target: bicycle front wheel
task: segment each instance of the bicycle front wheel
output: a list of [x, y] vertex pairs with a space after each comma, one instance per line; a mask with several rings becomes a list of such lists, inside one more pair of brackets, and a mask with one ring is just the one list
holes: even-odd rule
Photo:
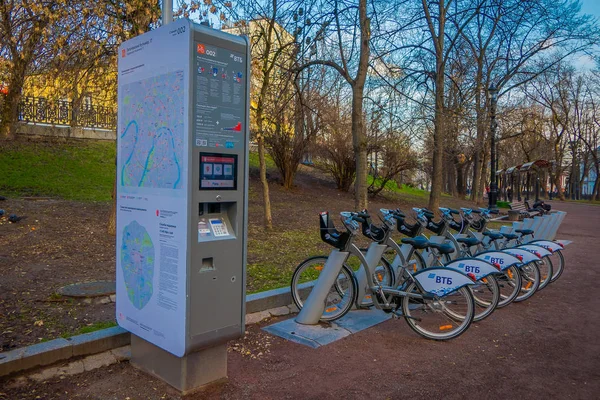
[[503, 274], [496, 277], [499, 286], [500, 292], [500, 300], [496, 308], [501, 308], [506, 306], [514, 301], [519, 294], [522, 284], [522, 276], [517, 267], [513, 266], [503, 271]]
[[552, 256], [553, 272], [551, 280], [551, 283], [555, 281], [560, 277], [564, 270], [564, 257], [562, 253], [563, 252], [559, 250], [555, 252], [554, 252]]
[[[372, 275], [372, 279], [374, 283], [383, 286], [387, 286], [389, 287], [394, 286], [396, 280], [395, 278], [395, 274], [391, 265], [386, 259], [382, 257], [382, 258], [376, 267]], [[361, 307], [371, 307], [374, 303], [371, 294], [366, 294], [360, 303]]]
[[[355, 303], [358, 291], [358, 286], [351, 270], [344, 264], [338, 275], [335, 282], [330, 289], [326, 297], [324, 313], [320, 319], [323, 321], [332, 321], [340, 318], [346, 314], [352, 307]], [[291, 292], [293, 300], [298, 309], [302, 309], [305, 302], [308, 298], [322, 271], [327, 261], [327, 256], [316, 256], [303, 261], [296, 269], [292, 277], [291, 286]]]
[[544, 256], [542, 260], [536, 263], [540, 271], [540, 284], [537, 290], [539, 291], [545, 288], [551, 281], [553, 274], [553, 264], [549, 256]]
[[[471, 324], [474, 316], [474, 302], [473, 297], [469, 289], [463, 287], [440, 298], [436, 298], [432, 300], [407, 297], [402, 297], [402, 311], [406, 321], [411, 328], [420, 335], [428, 339], [437, 340], [448, 340], [457, 337], [466, 331]], [[417, 294], [423, 294], [414, 282], [407, 287], [406, 292]]]
[[531, 262], [519, 268], [520, 273], [522, 278], [522, 283], [519, 294], [514, 301], [519, 302], [529, 299], [535, 293], [539, 286], [541, 277], [537, 262]]
[[475, 304], [475, 313], [473, 321], [477, 322], [482, 320], [491, 315], [496, 308], [500, 300], [500, 291], [498, 283], [494, 276], [490, 275], [477, 281], [474, 285], [468, 287], [473, 296]]

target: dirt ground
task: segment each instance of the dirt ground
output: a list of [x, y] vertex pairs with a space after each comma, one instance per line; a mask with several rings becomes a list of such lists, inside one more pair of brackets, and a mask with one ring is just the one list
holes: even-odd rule
[[[7, 212], [0, 219], [0, 329], [0, 351], [7, 351], [19, 347], [77, 333], [81, 328], [92, 324], [114, 322], [114, 303], [103, 304], [93, 301], [89, 304], [84, 301], [57, 296], [56, 291], [64, 285], [94, 280], [115, 280], [115, 238], [107, 234], [106, 225], [110, 210], [110, 203], [86, 203], [49, 199], [31, 198], [0, 201], [0, 208]], [[281, 240], [284, 252], [286, 238], [280, 233], [292, 230], [318, 231], [317, 213], [324, 210], [335, 212], [353, 209], [352, 194], [337, 191], [331, 179], [316, 170], [302, 166], [297, 178], [297, 187], [285, 191], [277, 181], [277, 173], [270, 172], [270, 185], [274, 230], [266, 233], [262, 226], [262, 193], [256, 171], [252, 171], [250, 183], [249, 220], [249, 238], [255, 243]], [[381, 207], [403, 207], [424, 205], [424, 201], [417, 198], [409, 202], [405, 199], [381, 197], [371, 203], [373, 211]], [[28, 217], [17, 223], [8, 223], [7, 216], [12, 213]], [[291, 256], [288, 268], [292, 268], [308, 255]], [[248, 263], [260, 262], [254, 251], [250, 247]], [[469, 204], [455, 199], [445, 199], [444, 204]], [[330, 249], [324, 244], [319, 244], [319, 252], [325, 254]], [[250, 277], [247, 290], [253, 290], [254, 284]], [[282, 257], [271, 252], [271, 257]], [[320, 243], [316, 234], [314, 239]]]
[[[475, 324], [462, 336], [449, 342], [435, 342], [422, 339], [412, 332], [403, 320], [391, 320], [321, 348], [313, 349], [270, 336], [255, 326], [249, 328], [245, 339], [230, 343], [228, 381], [184, 399], [237, 399], [422, 398], [445, 399], [479, 398], [496, 399], [514, 398], [525, 399], [596, 399], [600, 390], [600, 344], [595, 329], [600, 328], [598, 288], [600, 249], [595, 243], [599, 240], [600, 208], [596, 206], [554, 203], [554, 207], [569, 212], [559, 231], [559, 238], [575, 240], [565, 251], [566, 270], [560, 279], [527, 301], [497, 311], [485, 321]], [[165, 384], [133, 368], [127, 362], [64, 379], [55, 379], [44, 383], [13, 386], [8, 381], [2, 386], [0, 399], [179, 399], [177, 392]]]

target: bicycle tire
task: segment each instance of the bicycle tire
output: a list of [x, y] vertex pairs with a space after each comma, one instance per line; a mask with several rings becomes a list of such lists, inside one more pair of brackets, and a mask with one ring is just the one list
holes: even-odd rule
[[540, 283], [537, 292], [547, 287], [551, 280], [553, 273], [553, 264], [549, 256], [544, 256], [540, 262], [536, 262], [540, 271]]
[[519, 294], [520, 295], [515, 298], [514, 302], [521, 302], [526, 300], [533, 296], [537, 290], [539, 286], [541, 277], [539, 268], [536, 262], [531, 262], [527, 264], [520, 267], [519, 269], [522, 279], [522, 283]]
[[[474, 302], [472, 294], [465, 286], [451, 293], [435, 300], [416, 299], [409, 297], [403, 297], [401, 302], [402, 312], [407, 323], [412, 330], [423, 337], [433, 340], [447, 340], [455, 338], [459, 336], [467, 330], [473, 321], [474, 313]], [[456, 303], [463, 297], [465, 309], [464, 316], [460, 321], [450, 316], [443, 302], [451, 301]], [[409, 293], [422, 293], [414, 282], [409, 284], [406, 290]], [[424, 323], [424, 316], [430, 317], [439, 317], [439, 321]]]
[[522, 278], [518, 268], [513, 266], [504, 271], [504, 273], [496, 278], [498, 282], [500, 291], [500, 300], [496, 308], [502, 308], [508, 305], [514, 301], [519, 294], [522, 283]]
[[[500, 290], [499, 285], [495, 277], [490, 275], [477, 281], [475, 285], [468, 286], [473, 296], [475, 304], [475, 314], [473, 320], [474, 322], [478, 322], [486, 318], [492, 314], [496, 308], [500, 300]], [[486, 295], [486, 299], [483, 299], [484, 295]]]
[[553, 274], [550, 283], [552, 283], [556, 281], [562, 274], [564, 270], [564, 257], [561, 250], [557, 250], [552, 254], [558, 256], [557, 261], [558, 259], [558, 263], [553, 262]]
[[[355, 277], [351, 269], [347, 266], [343, 265], [339, 275], [329, 292], [326, 302], [326, 307], [323, 315], [319, 320], [327, 322], [341, 318], [350, 310], [355, 303], [358, 293], [358, 285]], [[328, 257], [324, 256], [314, 256], [305, 260], [297, 266], [292, 277], [291, 284], [291, 294], [295, 305], [301, 310], [305, 301], [309, 296], [316, 281], [326, 262]], [[307, 285], [301, 287], [302, 283]], [[306, 271], [308, 275], [303, 275]]]

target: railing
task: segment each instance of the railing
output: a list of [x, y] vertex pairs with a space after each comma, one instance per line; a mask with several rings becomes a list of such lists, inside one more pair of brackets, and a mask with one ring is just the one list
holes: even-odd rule
[[[72, 126], [91, 128], [98, 128], [116, 130], [116, 112], [112, 108], [90, 104], [84, 104], [77, 108], [73, 107], [73, 102], [64, 100], [51, 100], [41, 97], [23, 96], [18, 107], [18, 121], [29, 123]], [[0, 96], [0, 105], [2, 102], [2, 96]]]

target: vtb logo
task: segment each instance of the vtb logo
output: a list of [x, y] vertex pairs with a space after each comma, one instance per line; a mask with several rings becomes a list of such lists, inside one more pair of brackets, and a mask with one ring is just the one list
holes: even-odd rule
[[206, 50], [204, 45], [199, 43], [197, 45], [197, 52], [200, 54], [205, 54]]
[[126, 56], [126, 49], [122, 49], [121, 54], [122, 58], [125, 58]]

